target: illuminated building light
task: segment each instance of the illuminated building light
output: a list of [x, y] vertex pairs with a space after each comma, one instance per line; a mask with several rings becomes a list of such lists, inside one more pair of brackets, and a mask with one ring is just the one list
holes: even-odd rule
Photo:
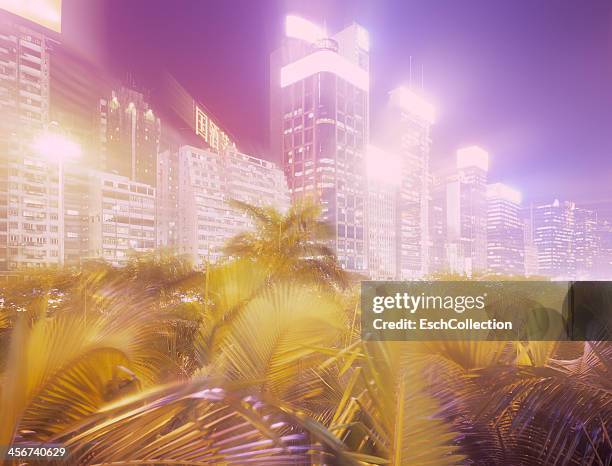
[[281, 87], [286, 87], [292, 84], [300, 81], [314, 74], [322, 72], [330, 72], [359, 88], [365, 91], [369, 91], [369, 73], [340, 55], [330, 50], [319, 50], [303, 58], [281, 68]]
[[326, 33], [324, 29], [313, 23], [301, 17], [293, 15], [287, 15], [285, 23], [285, 28], [286, 36], [289, 37], [303, 40], [310, 43], [314, 43], [326, 37]]
[[460, 169], [470, 167], [474, 167], [479, 168], [485, 171], [488, 171], [489, 159], [488, 152], [485, 150], [477, 146], [469, 146], [471, 147], [462, 148], [457, 151], [457, 168]]
[[42, 156], [50, 160], [56, 161], [79, 158], [81, 154], [81, 149], [79, 144], [68, 139], [62, 135], [49, 131], [45, 131], [35, 142], [33, 148], [37, 154]]
[[368, 179], [383, 183], [386, 185], [392, 185], [396, 186], [400, 184], [402, 175], [401, 171], [402, 167], [400, 158], [397, 155], [389, 153], [373, 145], [369, 145], [366, 154], [366, 175]]
[[435, 107], [432, 105], [420, 95], [414, 91], [404, 86], [402, 86], [390, 92], [390, 98], [391, 102], [406, 111], [430, 123], [434, 123], [435, 119]]
[[362, 49], [369, 52], [370, 46], [369, 34], [368, 32], [365, 28], [361, 27], [360, 26], [357, 30], [357, 45]]
[[506, 200], [512, 202], [516, 204], [520, 204], [522, 200], [522, 196], [520, 192], [502, 183], [496, 183], [487, 185], [487, 197], [490, 199], [494, 198]]
[[54, 31], [61, 32], [61, 0], [0, 0], [0, 8], [34, 22]]
[[196, 105], [195, 108], [195, 133], [204, 139], [210, 147], [218, 151], [231, 146], [235, 148], [235, 144], [229, 137], [200, 107]]

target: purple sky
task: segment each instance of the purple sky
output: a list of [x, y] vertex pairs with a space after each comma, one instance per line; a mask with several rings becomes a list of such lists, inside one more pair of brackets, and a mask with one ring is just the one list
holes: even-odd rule
[[444, 160], [462, 145], [480, 144], [491, 152], [491, 179], [504, 181], [522, 190], [528, 199], [540, 199], [556, 196], [578, 200], [612, 198], [612, 2], [549, 0], [476, 1], [436, 0], [359, 1], [173, 0], [64, 0], [63, 28], [67, 40], [78, 43], [85, 53], [101, 58], [109, 71], [121, 78], [130, 72], [138, 83], [155, 91], [162, 69], [170, 71], [199, 100], [208, 107], [237, 139], [240, 149], [266, 157], [268, 129], [268, 56], [281, 40], [284, 14], [297, 13], [326, 24], [333, 31], [355, 20], [369, 29], [371, 38], [372, 115], [384, 104], [388, 90], [409, 80], [409, 55], [424, 70], [425, 90], [438, 110], [439, 120], [434, 129], [432, 160]]

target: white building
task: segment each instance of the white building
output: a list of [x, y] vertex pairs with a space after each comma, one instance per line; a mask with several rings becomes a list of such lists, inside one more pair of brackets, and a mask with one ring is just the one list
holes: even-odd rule
[[92, 258], [100, 258], [116, 266], [126, 265], [131, 252], [146, 252], [154, 249], [156, 237], [155, 206], [155, 190], [152, 186], [134, 181], [119, 175], [93, 171], [89, 175], [89, 240], [87, 257]]
[[282, 210], [288, 209], [289, 199], [283, 172], [272, 163], [239, 152], [232, 148], [219, 153], [190, 146], [182, 146], [175, 152], [164, 152], [161, 157], [160, 174], [176, 173], [176, 176], [160, 176], [158, 182], [158, 211], [164, 211], [158, 222], [158, 246], [164, 246], [164, 238], [170, 238], [175, 244], [174, 250], [189, 257], [198, 265], [208, 261], [215, 262], [221, 258], [223, 245], [232, 237], [250, 227], [248, 218], [228, 203], [233, 199], [260, 206], [270, 205]]
[[59, 252], [56, 245], [52, 241], [57, 234], [57, 212], [50, 212], [57, 200], [57, 194], [51, 191], [53, 173], [53, 167], [33, 156], [30, 147], [35, 137], [43, 130], [49, 119], [50, 67], [50, 50], [57, 42], [35, 28], [26, 26], [5, 12], [0, 11], [0, 273], [24, 266], [56, 262]]

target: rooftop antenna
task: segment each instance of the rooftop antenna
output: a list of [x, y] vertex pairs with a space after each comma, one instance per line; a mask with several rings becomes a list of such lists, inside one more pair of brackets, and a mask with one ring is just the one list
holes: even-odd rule
[[424, 89], [424, 67], [421, 63], [421, 91], [425, 90]]
[[412, 88], [412, 57], [410, 54], [409, 59], [409, 88]]

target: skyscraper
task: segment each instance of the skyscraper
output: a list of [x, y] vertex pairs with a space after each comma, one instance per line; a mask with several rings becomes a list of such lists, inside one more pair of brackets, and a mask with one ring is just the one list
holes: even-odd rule
[[576, 206], [574, 210], [574, 220], [572, 245], [575, 262], [575, 274], [576, 279], [593, 279], [596, 275], [596, 266], [598, 257], [600, 254], [600, 237], [598, 234], [598, 223], [597, 214], [595, 211]]
[[390, 93], [389, 103], [383, 123], [386, 142], [390, 150], [399, 155], [401, 164], [399, 169], [401, 173], [397, 204], [397, 276], [401, 279], [412, 279], [424, 277], [429, 271], [429, 254], [430, 250], [429, 225], [430, 176], [429, 167], [429, 160], [431, 141], [430, 132], [435, 116], [434, 107], [416, 91], [406, 87], [400, 87]]
[[501, 183], [488, 184], [487, 191], [487, 264], [489, 273], [501, 275], [525, 275], [524, 231], [523, 224], [520, 216], [521, 193]]
[[553, 278], [574, 278], [576, 268], [573, 244], [574, 230], [574, 214], [575, 206], [573, 202], [555, 200], [551, 203], [534, 203], [526, 209], [525, 216], [531, 223], [531, 227], [533, 234], [533, 241], [537, 251], [538, 274]]
[[476, 146], [471, 146], [457, 151], [457, 172], [449, 178], [446, 189], [447, 251], [450, 270], [457, 273], [470, 275], [487, 272], [487, 201], [486, 197], [489, 156], [485, 150]]
[[397, 205], [399, 185], [401, 176], [401, 161], [397, 156], [370, 145], [367, 151], [367, 171], [366, 224], [368, 260], [368, 271], [370, 278], [378, 280], [391, 280], [397, 278]]
[[109, 97], [100, 99], [99, 106], [99, 118], [100, 154], [94, 154], [101, 159], [93, 161], [93, 165], [100, 170], [128, 177], [133, 180], [155, 186], [157, 177], [157, 160], [161, 131], [161, 123], [141, 92], [121, 86], [118, 90], [112, 92]]
[[323, 220], [330, 224], [336, 233], [330, 244], [337, 253], [339, 261], [345, 269], [362, 272], [366, 270], [365, 195], [366, 189], [364, 156], [369, 137], [368, 123], [369, 105], [369, 44], [367, 31], [356, 23], [330, 36], [323, 28], [298, 17], [288, 16], [286, 24], [286, 36], [281, 47], [271, 54], [270, 72], [271, 146], [274, 156], [282, 161], [290, 193], [293, 200], [308, 196], [321, 203]]

